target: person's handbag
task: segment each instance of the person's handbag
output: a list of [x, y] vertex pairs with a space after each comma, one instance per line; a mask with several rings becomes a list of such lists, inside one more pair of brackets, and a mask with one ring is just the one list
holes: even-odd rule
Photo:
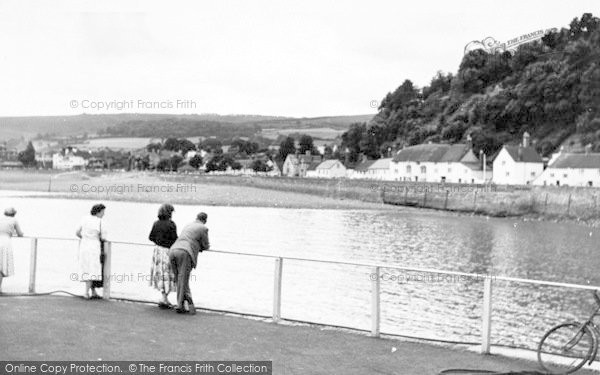
[[102, 238], [101, 223], [100, 221], [100, 230], [99, 234], [100, 248], [100, 254], [99, 259], [101, 267], [101, 276], [100, 280], [94, 280], [92, 283], [92, 287], [97, 288], [103, 288], [104, 284], [103, 285], [104, 273], [104, 264], [105, 256], [104, 245], [106, 240]]
[[101, 221], [100, 223], [99, 239], [100, 243], [100, 262], [103, 266], [104, 263], [105, 257], [105, 251], [104, 249], [106, 240], [102, 238]]

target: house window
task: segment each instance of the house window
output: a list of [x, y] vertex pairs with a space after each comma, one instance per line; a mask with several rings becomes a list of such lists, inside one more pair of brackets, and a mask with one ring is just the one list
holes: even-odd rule
[[555, 174], [553, 173], [551, 173], [550, 176], [551, 177], [553, 178], [554, 176], [555, 178]]
[[410, 174], [411, 172], [411, 167], [412, 166], [408, 165], [406, 167], [406, 173]]
[[566, 174], [563, 174], [563, 178], [568, 178], [568, 174], [564, 173]]
[[425, 174], [426, 172], [426, 166], [421, 166], [420, 168], [421, 174]]
[[448, 173], [451, 173], [452, 171], [452, 169], [450, 168], [448, 168]]
[[535, 171], [533, 171], [530, 173], [531, 177], [535, 177], [536, 175]]
[[507, 177], [510, 176], [510, 172], [507, 171], [506, 174]]
[[504, 159], [501, 163], [501, 165], [504, 165], [502, 166], [506, 165], [506, 161]]

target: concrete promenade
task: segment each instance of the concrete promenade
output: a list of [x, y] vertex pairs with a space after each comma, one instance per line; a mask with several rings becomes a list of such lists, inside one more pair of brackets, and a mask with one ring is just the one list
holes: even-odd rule
[[309, 325], [274, 324], [263, 320], [199, 310], [195, 316], [177, 314], [171, 310], [160, 310], [156, 305], [115, 301], [93, 300], [87, 301], [80, 298], [55, 296], [19, 297], [0, 295], [0, 360], [269, 360], [273, 360], [273, 374], [354, 374], [359, 375], [382, 374], [436, 374], [446, 368], [476, 368], [506, 372], [538, 369], [536, 363], [499, 356], [484, 356], [468, 351], [428, 344], [397, 340], [371, 338], [363, 334]]

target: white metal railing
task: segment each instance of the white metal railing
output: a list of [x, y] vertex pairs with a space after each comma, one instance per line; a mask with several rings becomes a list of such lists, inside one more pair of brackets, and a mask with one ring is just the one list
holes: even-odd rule
[[[352, 262], [333, 260], [304, 258], [298, 257], [286, 257], [266, 254], [237, 252], [217, 250], [208, 250], [207, 252], [223, 254], [268, 258], [274, 259], [274, 278], [272, 320], [278, 323], [281, 319], [281, 304], [283, 269], [284, 260], [312, 262], [353, 266], [360, 267], [369, 267], [375, 277], [371, 277], [371, 336], [380, 337], [381, 309], [380, 299], [381, 283], [381, 269], [392, 269], [402, 271], [449, 275], [472, 278], [481, 278], [482, 274], [474, 274], [470, 273], [423, 268], [408, 267], [396, 265]], [[509, 282], [587, 290], [600, 290], [599, 286], [595, 286], [527, 279], [502, 276], [484, 275], [481, 344], [481, 354], [490, 354], [491, 338], [492, 300], [493, 281], [497, 280]], [[74, 238], [40, 237], [25, 237], [31, 239], [30, 257], [29, 294], [35, 293], [38, 240], [47, 240], [80, 241]], [[112, 244], [143, 246], [154, 246], [149, 244], [115, 241], [107, 241], [104, 248], [105, 254], [103, 274], [111, 275]], [[103, 299], [111, 299], [111, 277], [104, 278]]]

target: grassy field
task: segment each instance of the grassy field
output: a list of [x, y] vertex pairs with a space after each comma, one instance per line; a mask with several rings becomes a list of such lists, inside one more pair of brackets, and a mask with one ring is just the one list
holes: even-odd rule
[[283, 190], [275, 191], [249, 185], [236, 184], [226, 180], [217, 183], [213, 180], [176, 179], [152, 173], [125, 172], [121, 173], [81, 172], [59, 173], [48, 171], [39, 172], [15, 170], [1, 170], [0, 175], [0, 190], [50, 192], [59, 197], [83, 199], [150, 202], [157, 203], [169, 202], [180, 204], [191, 204], [225, 206], [238, 206], [325, 209], [382, 209], [381, 204], [341, 198], [334, 196], [319, 196], [300, 192]]

